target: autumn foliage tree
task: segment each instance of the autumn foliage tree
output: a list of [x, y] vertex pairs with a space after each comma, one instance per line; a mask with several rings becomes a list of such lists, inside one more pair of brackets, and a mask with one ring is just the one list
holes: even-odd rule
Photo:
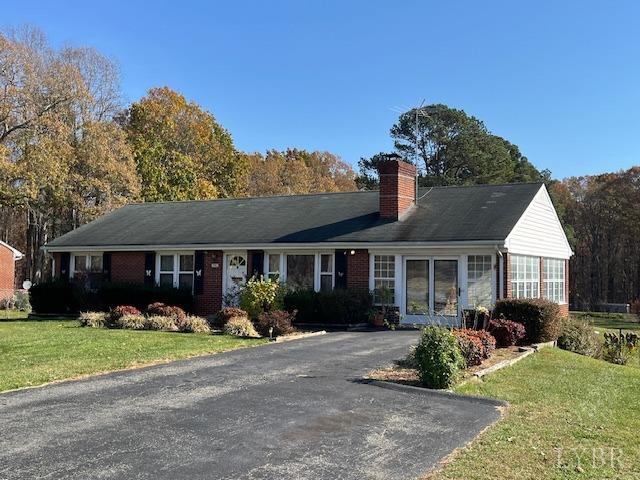
[[184, 96], [168, 88], [152, 88], [146, 96], [131, 106], [123, 123], [129, 139], [142, 185], [141, 196], [146, 201], [201, 199], [236, 196], [243, 194], [246, 163], [244, 157], [236, 153], [230, 134], [216, 122], [215, 118], [195, 103], [187, 101]]

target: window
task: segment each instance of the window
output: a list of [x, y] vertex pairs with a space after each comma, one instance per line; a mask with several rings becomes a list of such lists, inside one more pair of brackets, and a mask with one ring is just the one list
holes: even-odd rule
[[333, 290], [333, 283], [334, 279], [333, 274], [333, 254], [320, 254], [320, 291], [326, 292]]
[[511, 255], [511, 274], [512, 296], [515, 298], [539, 298], [540, 271], [540, 261], [539, 257], [535, 257], [518, 255]]
[[467, 283], [468, 299], [468, 306], [475, 307], [479, 306], [488, 307], [492, 304], [492, 278], [493, 272], [492, 259], [492, 255], [468, 255], [468, 279]]
[[395, 304], [395, 256], [391, 255], [374, 255], [374, 303], [379, 304], [384, 303], [391, 304]]
[[86, 288], [95, 289], [99, 287], [103, 278], [103, 254], [92, 254], [74, 255], [73, 273], [72, 277], [80, 282], [85, 282]]
[[194, 267], [194, 255], [190, 253], [177, 253], [175, 254], [162, 254], [158, 255], [157, 267], [158, 267], [157, 283], [161, 286], [169, 286], [193, 291]]
[[286, 257], [287, 264], [286, 269], [286, 283], [291, 287], [295, 289], [305, 289], [314, 290], [314, 277], [315, 255], [301, 254], [288, 254]]
[[281, 255], [279, 254], [268, 254], [268, 269], [267, 274], [268, 278], [275, 279], [279, 279], [281, 275], [281, 269], [280, 265]]
[[544, 258], [543, 278], [544, 284], [544, 298], [559, 303], [565, 303], [565, 298], [564, 292], [565, 288], [565, 261], [561, 259]]

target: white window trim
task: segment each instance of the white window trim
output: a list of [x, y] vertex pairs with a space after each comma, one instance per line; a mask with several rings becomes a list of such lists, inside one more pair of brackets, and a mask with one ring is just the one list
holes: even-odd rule
[[[93, 252], [76, 252], [71, 254], [70, 257], [69, 274], [69, 278], [72, 279], [75, 277], [76, 269], [76, 255], [81, 256], [85, 256], [86, 271], [90, 273], [90, 258], [93, 256], [103, 256], [103, 252], [91, 251]], [[53, 272], [55, 272], [55, 263]], [[104, 264], [103, 267], [104, 270]]]
[[269, 271], [269, 255], [280, 255], [279, 266], [280, 264], [279, 279], [280, 281], [286, 283], [287, 281], [287, 255], [314, 255], [314, 280], [313, 291], [320, 292], [321, 277], [322, 273], [320, 272], [321, 266], [321, 255], [331, 255], [331, 260], [332, 270], [331, 274], [332, 278], [332, 289], [335, 288], [335, 252], [332, 250], [323, 250], [312, 252], [307, 251], [309, 250], [279, 250], [275, 251], [264, 251], [264, 258], [263, 269], [265, 278], [271, 273], [276, 273]]
[[491, 257], [491, 296], [489, 305], [486, 305], [487, 308], [492, 308], [495, 304], [496, 295], [498, 286], [496, 282], [496, 257], [495, 253], [471, 253], [464, 256], [464, 268], [460, 270], [464, 272], [465, 280], [464, 286], [460, 285], [463, 290], [464, 308], [470, 308], [471, 306], [469, 295], [469, 257], [483, 257], [481, 256]]
[[[542, 298], [541, 285], [540, 257], [529, 255], [512, 254], [509, 256], [510, 266], [510, 272], [511, 278], [508, 279], [511, 286], [511, 297], [515, 299], [520, 298]], [[515, 258], [518, 257], [537, 260], [533, 263], [537, 266], [537, 278], [533, 279], [513, 280], [514, 269], [513, 267]], [[537, 296], [527, 297], [528, 296], [519, 297], [517, 293], [517, 284], [524, 284], [526, 293], [526, 286], [529, 282], [533, 285], [537, 285]], [[516, 289], [512, 288], [514, 283], [516, 283]], [[525, 276], [526, 274], [526, 262], [525, 264]]]
[[[369, 263], [370, 267], [369, 284], [370, 293], [375, 291], [375, 283], [376, 279], [383, 279], [388, 280], [393, 277], [375, 277], [375, 256], [387, 256], [394, 257], [394, 300], [393, 305], [398, 306], [403, 303], [398, 295], [401, 295], [404, 289], [400, 287], [403, 283], [403, 256], [398, 254], [385, 252], [369, 252]], [[379, 303], [374, 303], [374, 305], [382, 305]]]
[[[543, 261], [543, 271], [542, 280], [543, 290], [541, 293], [541, 297], [551, 301], [555, 302], [555, 300], [547, 297], [546, 293], [547, 289], [547, 283], [561, 283], [562, 287], [562, 300], [557, 302], [559, 305], [563, 305], [567, 304], [566, 279], [566, 263], [565, 259], [556, 258], [550, 257], [544, 257], [542, 261]], [[555, 278], [553, 279], [546, 279], [544, 278], [548, 269], [547, 270], [546, 260], [551, 260], [556, 261], [561, 263], [562, 269], [562, 279]]]
[[[193, 275], [192, 290], [192, 294], [195, 283], [195, 276], [193, 271], [188, 272], [180, 270], [179, 259], [179, 255], [189, 255], [193, 256], [194, 266], [195, 268], [195, 251], [160, 251], [156, 253], [155, 266], [155, 285], [160, 286], [160, 260], [161, 256], [168, 256], [172, 255], [174, 257], [173, 264], [173, 288], [179, 288], [179, 277], [181, 273], [183, 274], [190, 273]], [[161, 273], [169, 273], [168, 271]]]

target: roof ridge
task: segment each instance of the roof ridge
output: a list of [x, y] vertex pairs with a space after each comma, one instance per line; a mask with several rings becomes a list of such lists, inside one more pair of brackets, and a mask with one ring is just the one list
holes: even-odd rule
[[453, 185], [431, 186], [419, 186], [419, 188], [424, 189], [430, 188], [437, 189], [463, 188], [484, 187], [492, 187], [509, 186], [532, 185], [544, 185], [544, 181], [539, 181], [535, 182], [533, 181], [531, 182], [510, 182], [495, 184], [482, 184], [460, 185]]
[[202, 203], [211, 202], [234, 201], [281, 198], [302, 197], [306, 197], [328, 195], [348, 194], [377, 192], [379, 190], [356, 190], [354, 191], [320, 192], [316, 192], [303, 194], [276, 195], [241, 197], [230, 197], [224, 198], [204, 199], [182, 200], [152, 201], [147, 202], [141, 201], [127, 203], [125, 206], [156, 204], [187, 203]]

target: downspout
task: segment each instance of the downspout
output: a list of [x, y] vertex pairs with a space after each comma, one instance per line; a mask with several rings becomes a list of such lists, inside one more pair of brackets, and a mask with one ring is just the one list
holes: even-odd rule
[[496, 251], [500, 259], [498, 267], [499, 267], [499, 290], [496, 296], [496, 300], [503, 298], [504, 292], [504, 258], [502, 253], [498, 246], [499, 245], [495, 245]]

